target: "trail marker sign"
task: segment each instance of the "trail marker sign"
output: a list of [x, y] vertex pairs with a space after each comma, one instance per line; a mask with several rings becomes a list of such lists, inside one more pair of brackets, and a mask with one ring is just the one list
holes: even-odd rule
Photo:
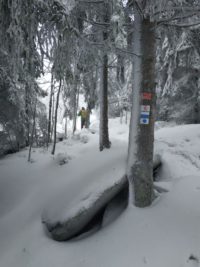
[[150, 117], [149, 116], [149, 112], [141, 112], [141, 117], [146, 118]]
[[150, 106], [141, 105], [140, 121], [140, 124], [149, 124], [150, 109]]
[[151, 100], [152, 98], [152, 93], [144, 92], [142, 94], [142, 99], [145, 100]]
[[141, 112], [150, 112], [150, 105], [141, 105]]
[[147, 124], [145, 125], [149, 124], [149, 118], [140, 118], [140, 124]]

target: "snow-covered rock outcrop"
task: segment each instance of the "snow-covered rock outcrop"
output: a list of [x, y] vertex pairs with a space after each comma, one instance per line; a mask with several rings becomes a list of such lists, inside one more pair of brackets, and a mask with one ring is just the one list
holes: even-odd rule
[[[88, 189], [88, 192], [85, 192], [78, 196], [75, 202], [69, 207], [69, 205], [66, 205], [66, 210], [61, 209], [59, 217], [55, 217], [51, 214], [55, 214], [52, 210], [52, 206], [49, 210], [47, 209], [43, 212], [42, 221], [53, 239], [59, 241], [65, 241], [70, 239], [84, 232], [84, 230], [91, 221], [100, 213], [102, 213], [101, 220], [103, 220], [103, 225], [107, 225], [119, 212], [117, 209], [115, 214], [110, 211], [115, 204], [115, 203], [120, 201], [121, 211], [127, 206], [128, 192], [128, 182], [125, 175], [121, 177], [116, 181], [105, 186], [101, 186], [101, 184], [95, 186], [95, 190]], [[154, 155], [154, 170], [160, 166], [161, 162], [161, 157], [158, 155]], [[118, 194], [120, 196], [118, 199]], [[105, 212], [103, 217], [104, 210]], [[58, 209], [59, 207], [55, 207]], [[57, 210], [56, 214], [58, 214]]]

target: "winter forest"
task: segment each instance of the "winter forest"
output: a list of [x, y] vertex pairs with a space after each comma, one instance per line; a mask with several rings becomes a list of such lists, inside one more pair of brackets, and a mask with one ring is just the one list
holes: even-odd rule
[[0, 267], [7, 267], [144, 267], [200, 267], [200, 0], [0, 0]]

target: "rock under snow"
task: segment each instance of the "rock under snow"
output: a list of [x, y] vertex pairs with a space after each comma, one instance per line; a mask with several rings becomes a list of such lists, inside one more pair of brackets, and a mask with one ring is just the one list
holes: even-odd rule
[[[84, 192], [83, 195], [78, 197], [79, 200], [66, 210], [64, 214], [60, 215], [59, 219], [51, 214], [48, 209], [43, 212], [42, 221], [53, 239], [59, 241], [65, 241], [70, 239], [84, 232], [84, 230], [93, 219], [100, 213], [104, 213], [103, 220], [103, 226], [107, 225], [119, 215], [127, 205], [128, 191], [128, 182], [126, 176], [124, 176], [117, 181], [105, 187], [98, 186], [98, 191], [92, 191]], [[161, 159], [160, 155], [154, 155], [154, 169], [158, 168], [161, 164]]]
[[85, 144], [86, 143], [88, 143], [89, 139], [87, 135], [83, 135], [80, 137], [80, 141]]
[[83, 228], [87, 226], [87, 225], [100, 210], [104, 208], [107, 203], [122, 189], [126, 183], [126, 178], [124, 175], [119, 181], [115, 183], [111, 186], [98, 192], [98, 194], [91, 192], [82, 196], [81, 198], [81, 202], [77, 203], [77, 207], [71, 207], [71, 211], [70, 209], [65, 216], [62, 221], [56, 218], [52, 218], [49, 215], [47, 210], [43, 213], [42, 220], [50, 234], [51, 234], [52, 238], [58, 241], [64, 241], [76, 236], [80, 233]]
[[71, 158], [70, 156], [65, 153], [58, 153], [55, 158], [57, 164], [62, 165], [66, 164], [67, 163], [68, 163]]

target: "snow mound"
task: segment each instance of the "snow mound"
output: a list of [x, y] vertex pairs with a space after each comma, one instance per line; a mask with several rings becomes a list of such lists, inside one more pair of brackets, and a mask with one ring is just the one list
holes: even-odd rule
[[55, 158], [56, 163], [59, 165], [63, 165], [68, 163], [71, 158], [68, 154], [67, 156], [67, 153], [58, 153]]
[[[42, 217], [42, 221], [50, 233], [53, 239], [60, 241], [64, 241], [69, 239], [80, 233], [80, 232], [93, 218], [121, 189], [126, 183], [126, 178], [125, 176], [116, 182], [110, 181], [110, 183], [106, 183], [107, 186], [99, 184], [78, 196], [69, 208], [66, 204], [66, 209], [62, 210], [60, 214], [57, 213], [57, 215], [55, 218], [55, 212], [52, 207], [55, 203], [51, 205], [50, 209], [48, 208], [44, 210]], [[59, 205], [56, 205], [56, 211], [60, 209]], [[64, 199], [66, 196], [58, 196]]]
[[80, 131], [78, 131], [70, 138], [74, 141], [80, 141], [80, 142], [85, 144], [89, 142], [89, 135], [91, 135], [91, 133], [92, 133], [90, 129], [87, 129], [85, 128]]
[[81, 143], [85, 143], [84, 144], [88, 143], [89, 139], [90, 138], [86, 135], [82, 135], [80, 138]]
[[81, 140], [80, 139], [81, 134], [79, 133], [74, 133], [76, 134], [72, 135], [71, 139], [75, 141]]
[[[55, 199], [53, 199], [48, 207], [44, 211], [42, 217], [42, 221], [45, 225], [47, 229], [50, 233], [53, 239], [60, 241], [64, 241], [74, 237], [75, 236], [80, 234], [80, 233], [87, 225], [96, 216], [108, 205], [107, 213], [103, 219], [104, 220], [103, 225], [107, 225], [123, 211], [127, 205], [128, 193], [128, 183], [127, 179], [125, 175], [117, 178], [113, 175], [112, 169], [108, 172], [103, 184], [101, 182], [97, 182], [87, 187], [86, 191], [80, 192], [80, 194], [76, 196], [72, 202], [67, 203], [66, 198], [66, 192], [63, 193], [63, 195], [59, 192]], [[160, 155], [154, 155], [154, 169], [159, 167], [161, 164], [161, 159]], [[114, 212], [110, 211], [114, 209]]]

